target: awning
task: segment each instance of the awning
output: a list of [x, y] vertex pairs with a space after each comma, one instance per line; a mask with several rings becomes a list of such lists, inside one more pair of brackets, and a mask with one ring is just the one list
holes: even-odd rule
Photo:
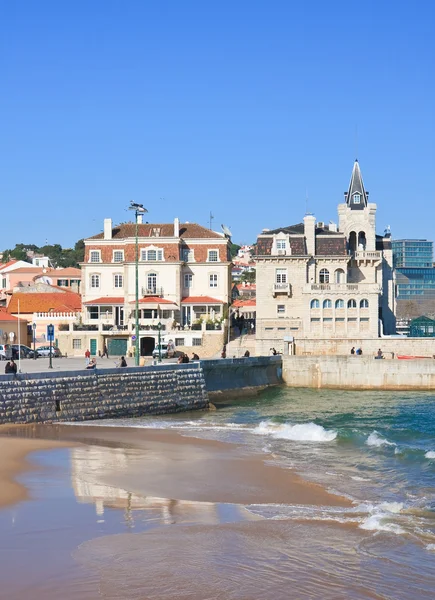
[[191, 296], [189, 297], [184, 297], [181, 301], [183, 305], [208, 305], [225, 304], [222, 300], [217, 299], [207, 296]]
[[[167, 299], [154, 296], [148, 296], [150, 297], [139, 298], [139, 305], [140, 309], [157, 309], [158, 307], [162, 310], [179, 310], [178, 305], [172, 301]], [[130, 302], [130, 306], [134, 308], [135, 304], [135, 300]]]
[[99, 298], [94, 300], [90, 300], [90, 301], [84, 303], [84, 305], [105, 305], [103, 306], [110, 305], [124, 305], [125, 301], [123, 297], [102, 297], [104, 298]]

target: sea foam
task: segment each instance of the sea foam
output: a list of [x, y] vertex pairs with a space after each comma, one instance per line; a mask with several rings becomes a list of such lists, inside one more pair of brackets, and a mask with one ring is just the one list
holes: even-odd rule
[[425, 458], [430, 459], [435, 459], [435, 451], [427, 451], [425, 454]]
[[327, 430], [323, 427], [312, 422], [292, 425], [290, 424], [278, 424], [271, 421], [263, 421], [252, 431], [259, 435], [269, 435], [275, 438], [281, 439], [285, 439], [293, 441], [320, 442], [330, 442], [337, 438], [337, 432], [332, 430]]
[[397, 445], [393, 443], [380, 436], [377, 431], [373, 431], [368, 437], [365, 443], [369, 446], [377, 447], [388, 446], [395, 446]]

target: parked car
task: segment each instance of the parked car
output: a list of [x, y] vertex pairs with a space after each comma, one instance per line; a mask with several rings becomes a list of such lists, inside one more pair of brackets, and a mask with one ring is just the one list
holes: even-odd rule
[[[43, 347], [38, 347], [36, 350], [38, 355], [42, 357], [49, 357], [50, 355], [50, 346], [41, 346]], [[62, 356], [61, 352], [57, 347], [53, 346], [52, 345], [51, 350], [52, 357], [60, 357]]]
[[[175, 353], [172, 346], [167, 344], [168, 343], [161, 343], [160, 347], [161, 349], [161, 358], [171, 358], [176, 355], [175, 354]], [[153, 358], [158, 358], [159, 356], [159, 345], [156, 345], [152, 353]]]
[[10, 344], [0, 344], [0, 360], [9, 360], [13, 357], [13, 353], [12, 348]]
[[12, 349], [14, 354], [14, 358], [18, 358], [19, 356], [19, 351], [21, 355], [21, 358], [33, 358], [34, 353], [33, 352], [32, 348], [22, 344], [21, 345], [17, 344], [12, 344]]

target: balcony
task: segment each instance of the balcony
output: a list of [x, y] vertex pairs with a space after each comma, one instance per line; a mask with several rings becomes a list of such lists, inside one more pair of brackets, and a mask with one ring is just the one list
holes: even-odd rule
[[161, 287], [149, 287], [151, 288], [146, 287], [142, 287], [142, 295], [143, 297], [150, 296], [163, 297], [164, 293], [163, 288]]
[[381, 260], [382, 256], [382, 252], [380, 251], [356, 251], [354, 254], [354, 258], [356, 261], [371, 262], [376, 262]]
[[273, 286], [273, 294], [274, 298], [277, 294], [287, 294], [290, 298], [291, 292], [291, 287], [289, 283], [274, 283]]
[[379, 284], [373, 283], [325, 283], [323, 284], [308, 284], [303, 287], [303, 293], [314, 293], [312, 292], [327, 293], [382, 293], [382, 288]]

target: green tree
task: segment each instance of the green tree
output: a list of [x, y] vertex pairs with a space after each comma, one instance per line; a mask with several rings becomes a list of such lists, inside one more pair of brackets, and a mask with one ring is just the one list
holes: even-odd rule
[[256, 281], [256, 273], [255, 269], [247, 271], [244, 271], [241, 276], [240, 279], [241, 282], [251, 283], [255, 283]]
[[237, 256], [238, 252], [241, 247], [241, 246], [234, 243], [231, 243], [230, 246], [230, 254], [231, 258], [235, 258], [233, 257]]

